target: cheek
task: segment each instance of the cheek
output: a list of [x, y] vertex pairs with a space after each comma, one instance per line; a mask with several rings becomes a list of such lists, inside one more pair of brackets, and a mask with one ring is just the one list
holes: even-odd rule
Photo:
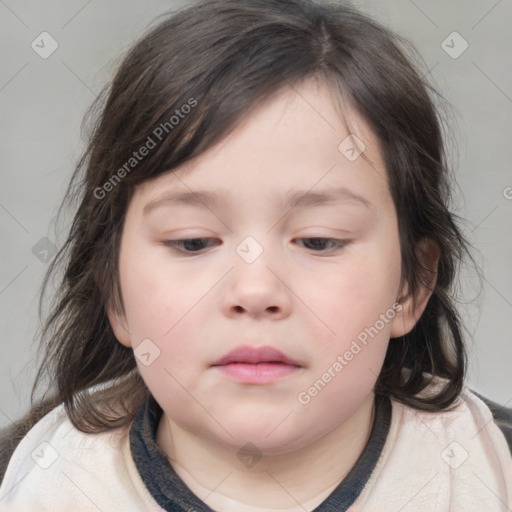
[[193, 308], [205, 291], [200, 279], [186, 278], [178, 267], [173, 268], [165, 258], [165, 253], [152, 248], [146, 252], [126, 252], [131, 255], [123, 261], [120, 270], [123, 298], [125, 305], [127, 320], [135, 343], [144, 338], [152, 338], [164, 341], [173, 334], [183, 319]]
[[[151, 387], [152, 382], [158, 387], [165, 386], [174, 389], [178, 385], [172, 376], [184, 383], [196, 372], [209, 363], [207, 347], [212, 346], [208, 336], [214, 333], [204, 332], [204, 324], [197, 321], [198, 317], [205, 318], [208, 313], [205, 309], [208, 303], [208, 292], [212, 287], [207, 277], [198, 278], [170, 266], [161, 256], [157, 259], [153, 252], [146, 255], [142, 253], [132, 253], [131, 257], [126, 259], [120, 270], [123, 297], [130, 336], [141, 374]], [[143, 365], [144, 360], [137, 357], [143, 349], [143, 339], [151, 351], [159, 355], [150, 366]]]
[[[344, 374], [343, 385], [352, 388], [360, 386], [364, 382], [375, 381], [380, 371], [388, 346], [392, 321], [396, 315], [396, 295], [400, 279], [400, 251], [393, 244], [389, 244], [379, 251], [368, 251], [351, 259], [335, 278], [331, 272], [331, 279], [325, 282], [321, 293], [311, 309], [315, 308], [322, 322], [316, 322], [314, 332], [309, 333], [311, 338], [316, 340], [318, 360], [317, 373], [327, 372], [341, 357], [342, 371], [330, 370], [338, 375]], [[340, 370], [339, 363], [336, 368]]]

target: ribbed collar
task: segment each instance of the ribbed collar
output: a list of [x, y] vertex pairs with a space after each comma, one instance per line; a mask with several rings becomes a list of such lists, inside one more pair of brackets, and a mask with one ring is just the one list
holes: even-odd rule
[[[149, 395], [139, 408], [130, 431], [130, 446], [133, 459], [143, 482], [154, 499], [162, 508], [169, 512], [212, 512], [212, 509], [199, 499], [186, 485], [176, 473], [168, 461], [165, 454], [157, 444], [156, 438], [157, 430], [162, 410], [153, 397]], [[377, 396], [375, 399], [374, 418], [369, 438], [362, 453], [346, 477], [326, 499], [313, 512], [342, 512], [347, 510], [360, 495], [372, 473], [383, 450], [391, 422], [391, 403], [388, 397]]]

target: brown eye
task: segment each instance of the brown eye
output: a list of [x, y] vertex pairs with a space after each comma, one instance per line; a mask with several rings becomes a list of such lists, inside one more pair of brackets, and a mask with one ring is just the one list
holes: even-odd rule
[[[299, 240], [313, 241], [313, 243], [304, 244], [305, 247], [315, 251], [316, 252], [324, 252], [327, 250], [333, 250], [341, 248], [347, 245], [348, 241], [341, 240], [329, 238], [319, 237], [300, 238]], [[330, 247], [326, 248], [325, 247], [326, 244], [330, 244]]]
[[204, 249], [204, 241], [212, 241], [215, 239], [207, 238], [190, 238], [192, 239], [170, 240], [165, 240], [161, 242], [165, 246], [169, 247], [174, 250], [178, 252], [187, 253], [195, 253], [199, 252]]

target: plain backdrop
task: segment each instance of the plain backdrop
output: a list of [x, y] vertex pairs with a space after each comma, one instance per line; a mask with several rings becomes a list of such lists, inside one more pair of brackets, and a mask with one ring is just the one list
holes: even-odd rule
[[[181, 4], [168, 0], [112, 0], [104, 3], [97, 0], [48, 0], [41, 2], [22, 0], [0, 0], [1, 74], [0, 78], [1, 132], [0, 212], [1, 268], [0, 272], [1, 344], [0, 373], [0, 427], [19, 416], [29, 407], [29, 394], [35, 371], [38, 294], [53, 246], [64, 241], [64, 234], [53, 226], [55, 215], [83, 146], [80, 131], [80, 124], [86, 109], [109, 79], [120, 56], [157, 18]], [[512, 408], [512, 257], [512, 65], [512, 0], [449, 1], [439, 0], [374, 0], [353, 2], [412, 42], [424, 58], [423, 70], [452, 107], [449, 135], [452, 161], [457, 167], [458, 184], [455, 211], [463, 220], [463, 230], [475, 248], [475, 256], [484, 273], [483, 287], [479, 293], [478, 282], [469, 270], [462, 273], [462, 288], [467, 296], [459, 306], [466, 326], [470, 360], [468, 383], [474, 389], [502, 404]], [[50, 50], [52, 44], [59, 47], [44, 59], [40, 54]], [[32, 47], [45, 37], [44, 48]]]

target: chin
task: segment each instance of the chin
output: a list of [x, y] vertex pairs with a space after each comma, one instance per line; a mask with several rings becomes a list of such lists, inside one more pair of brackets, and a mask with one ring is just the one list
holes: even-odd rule
[[311, 431], [305, 432], [301, 432], [294, 425], [290, 424], [285, 428], [284, 424], [278, 425], [283, 418], [282, 416], [278, 421], [269, 422], [263, 422], [247, 424], [246, 422], [235, 427], [226, 427], [229, 432], [233, 437], [231, 437], [224, 432], [222, 436], [225, 442], [233, 449], [237, 451], [246, 447], [250, 450], [246, 445], [253, 445], [255, 450], [263, 455], [278, 455], [285, 454], [303, 447], [312, 442]]

